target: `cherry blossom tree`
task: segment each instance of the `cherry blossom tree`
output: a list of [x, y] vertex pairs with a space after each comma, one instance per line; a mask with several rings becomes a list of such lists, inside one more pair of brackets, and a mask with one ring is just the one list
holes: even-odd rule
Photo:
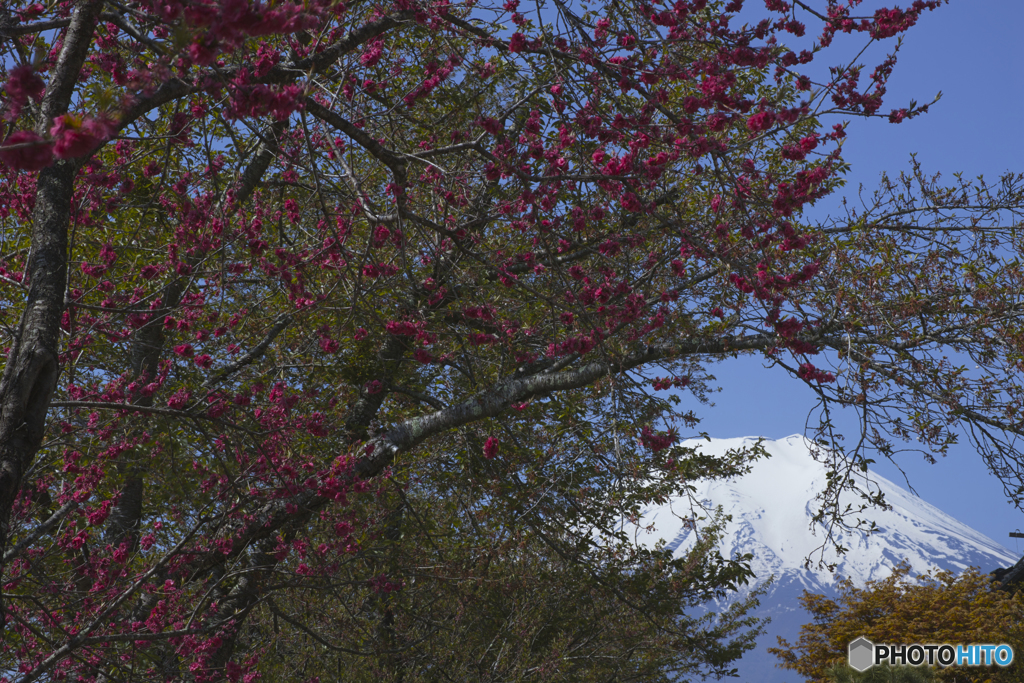
[[[523, 584], [486, 583], [523, 634], [553, 619], [536, 663], [513, 676], [565, 675], [584, 637], [618, 642], [617, 662], [633, 667], [641, 656], [658, 671], [724, 671], [745, 646], [739, 617], [720, 627], [686, 618], [682, 609], [750, 578], [741, 558], [724, 559], [713, 551], [714, 524], [685, 558], [635, 547], [623, 530], [645, 502], [688, 491], [693, 478], [737, 475], [752, 452], [720, 461], [673, 446], [712, 386], [708, 364], [746, 353], [759, 353], [820, 393], [822, 438], [839, 448], [827, 411], [844, 404], [862, 411], [863, 434], [852, 460], [912, 437], [940, 455], [964, 426], [1016, 501], [1020, 499], [1020, 265], [1015, 259], [1022, 178], [947, 187], [918, 170], [886, 183], [864, 210], [810, 226], [800, 212], [840, 186], [845, 118], [878, 115], [898, 124], [928, 107], [881, 108], [894, 56], [868, 71], [856, 63], [835, 66], [825, 82], [804, 73], [840, 32], [882, 42], [912, 27], [935, 0], [858, 17], [855, 2], [764, 2], [770, 18], [742, 25], [739, 2], [633, 0], [601, 4], [401, 0], [390, 2], [195, 0], [80, 1], [7, 4], [0, 15], [5, 70], [0, 177], [0, 316], [5, 364], [0, 389], [0, 549], [3, 553], [3, 675], [11, 680], [66, 679], [251, 680], [272, 664], [280, 630], [310, 639], [338, 658], [368, 653], [395, 680], [430, 675], [428, 645], [470, 609], [440, 575], [412, 580], [428, 561], [468, 583], [524, 571], [550, 578], [551, 596], [583, 572], [600, 598], [589, 613], [628, 624], [605, 640], [552, 616], [523, 610]], [[342, 587], [361, 612], [345, 616], [307, 607]], [[632, 627], [659, 638], [660, 655], [637, 649]], [[375, 624], [369, 651], [342, 624]], [[427, 629], [433, 584], [444, 620]], [[850, 485], [849, 464], [836, 460], [835, 488]], [[787, 49], [812, 26], [815, 49]], [[967, 373], [949, 354], [970, 354], [980, 370]], [[700, 527], [700, 506], [682, 513]]]

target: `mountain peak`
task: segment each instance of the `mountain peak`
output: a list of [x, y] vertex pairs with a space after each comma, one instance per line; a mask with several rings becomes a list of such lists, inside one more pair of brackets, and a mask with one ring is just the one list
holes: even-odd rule
[[[890, 509], [870, 508], [854, 516], [869, 525], [873, 521], [877, 527], [872, 534], [834, 528], [834, 540], [850, 550], [840, 557], [831, 546], [821, 550], [826, 538], [824, 525], [811, 523], [817, 508], [816, 496], [826, 488], [826, 466], [812, 455], [817, 447], [799, 434], [776, 440], [761, 440], [761, 446], [770, 457], [755, 461], [749, 474], [729, 480], [696, 482], [695, 499], [719, 506], [733, 519], [726, 526], [721, 552], [727, 557], [748, 552], [755, 554], [752, 567], [760, 580], [783, 571], [799, 571], [814, 582], [830, 586], [836, 578], [814, 560], [811, 570], [803, 569], [808, 558], [837, 564], [836, 572], [860, 585], [869, 580], [884, 578], [903, 557], [919, 572], [936, 567], [958, 571], [977, 564], [984, 569], [1014, 563], [1017, 559], [1009, 550], [871, 470], [864, 477], [864, 485], [882, 491]], [[695, 540], [683, 520], [694, 513], [686, 499], [676, 499], [644, 509], [643, 520], [649, 531], [638, 531], [638, 540], [650, 545], [662, 538], [674, 552], [682, 552]], [[682, 445], [696, 447], [708, 454], [722, 455], [730, 450], [753, 446], [759, 440], [755, 437], [688, 441]], [[857, 496], [848, 492], [841, 498], [842, 503], [859, 504]]]
[[[775, 441], [753, 437], [688, 441], [681, 445], [695, 447], [712, 456], [760, 443], [769, 457], [756, 460], [748, 474], [728, 480], [695, 482], [694, 499], [710, 509], [720, 506], [732, 520], [726, 523], [720, 548], [723, 556], [734, 557], [750, 552], [757, 585], [775, 576], [755, 615], [773, 618], [755, 651], [748, 653], [739, 664], [741, 679], [772, 683], [797, 679], [796, 674], [774, 668], [776, 660], [764, 651], [781, 636], [793, 642], [799, 635], [799, 627], [810, 618], [800, 610], [798, 599], [804, 590], [833, 597], [839, 576], [850, 578], [857, 587], [889, 576], [894, 565], [906, 558], [915, 574], [938, 568], [959, 572], [973, 565], [984, 571], [1014, 564], [1018, 559], [1011, 551], [876, 473], [857, 473], [865, 480], [861, 487], [882, 491], [889, 509], [870, 508], [854, 516], [876, 529], [869, 535], [859, 530], [833, 529], [834, 541], [849, 550], [838, 556], [831, 544], [826, 544], [825, 527], [812, 521], [819, 505], [815, 497], [825, 489], [827, 468], [822, 457], [830, 455], [799, 434]], [[636, 529], [637, 542], [652, 546], [662, 540], [674, 554], [681, 554], [697, 539], [684, 520], [700, 513], [687, 498], [678, 498], [644, 509], [641, 526]], [[859, 507], [857, 494], [845, 492], [840, 501]], [[817, 560], [836, 565], [833, 574]]]

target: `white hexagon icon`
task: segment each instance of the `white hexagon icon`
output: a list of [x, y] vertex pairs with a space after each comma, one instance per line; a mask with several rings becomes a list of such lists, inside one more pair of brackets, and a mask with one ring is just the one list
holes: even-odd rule
[[866, 638], [862, 636], [856, 639], [849, 644], [849, 664], [851, 668], [858, 672], [863, 672], [870, 668], [873, 664], [874, 656], [874, 644]]

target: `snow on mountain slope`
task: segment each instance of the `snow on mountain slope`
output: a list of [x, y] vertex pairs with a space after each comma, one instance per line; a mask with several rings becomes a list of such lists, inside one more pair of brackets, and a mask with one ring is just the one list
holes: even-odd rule
[[[774, 574], [775, 582], [762, 600], [758, 615], [773, 617], [767, 634], [759, 640], [757, 651], [749, 653], [740, 664], [741, 681], [776, 683], [798, 681], [798, 675], [775, 668], [775, 658], [763, 651], [781, 636], [793, 642], [806, 618], [797, 601], [803, 590], [834, 596], [838, 576], [850, 577], [857, 585], [888, 576], [894, 564], [906, 557], [915, 572], [923, 572], [936, 567], [956, 571], [977, 565], [984, 571], [1014, 564], [1018, 558], [1007, 549], [873, 472], [869, 477], [884, 494], [891, 510], [869, 509], [855, 516], [875, 523], [878, 529], [869, 536], [857, 531], [836, 531], [836, 540], [850, 550], [840, 557], [827, 548], [823, 559], [837, 563], [835, 574], [817, 566], [818, 550], [824, 540], [824, 527], [811, 528], [811, 519], [816, 510], [815, 496], [826, 487], [826, 468], [812, 457], [809, 443], [800, 435], [774, 441], [763, 440], [762, 446], [772, 457], [754, 462], [751, 473], [729, 481], [697, 482], [695, 498], [721, 507], [732, 519], [726, 526], [720, 552], [727, 557], [753, 553], [752, 568], [759, 584]], [[652, 545], [662, 539], [676, 554], [685, 550], [696, 538], [682, 521], [691, 515], [689, 500], [677, 499], [645, 509], [636, 540]], [[754, 438], [686, 442], [685, 446], [700, 446], [704, 453], [717, 454], [755, 443]], [[856, 497], [845, 494], [842, 501], [857, 502]], [[804, 567], [807, 556], [813, 558], [810, 569]]]

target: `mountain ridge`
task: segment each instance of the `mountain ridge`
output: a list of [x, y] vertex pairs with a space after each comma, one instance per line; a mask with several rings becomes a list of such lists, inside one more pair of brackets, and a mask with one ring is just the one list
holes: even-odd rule
[[[681, 445], [699, 447], [706, 454], [723, 455], [727, 450], [748, 447], [759, 441], [770, 457], [755, 461], [748, 474], [728, 480], [695, 482], [694, 499], [720, 507], [733, 519], [725, 524], [720, 550], [726, 558], [751, 553], [756, 586], [775, 576], [754, 615], [773, 618], [755, 651], [748, 653], [739, 664], [740, 680], [763, 683], [791, 683], [800, 679], [799, 675], [773, 667], [777, 660], [765, 651], [780, 636], [794, 642], [808, 617], [797, 601], [804, 590], [834, 598], [839, 577], [849, 577], [857, 586], [887, 577], [896, 563], [906, 558], [915, 574], [938, 568], [959, 572], [973, 565], [986, 572], [1013, 564], [1019, 559], [1011, 551], [869, 469], [865, 480], [884, 494], [888, 509], [869, 508], [856, 516], [877, 526], [872, 534], [835, 528], [834, 540], [849, 549], [841, 556], [826, 545], [820, 559], [836, 566], [833, 573], [816, 561], [807, 568], [804, 561], [822, 547], [824, 528], [811, 522], [816, 511], [815, 496], [826, 487], [826, 467], [810, 454], [815, 445], [798, 435], [776, 440], [751, 437], [688, 441]], [[685, 519], [695, 514], [688, 500], [679, 498], [645, 508], [635, 531], [637, 542], [652, 546], [662, 540], [675, 555], [685, 552], [697, 538]], [[752, 585], [728, 600], [709, 605], [709, 609], [720, 610], [726, 603], [749, 595]], [[840, 502], [857, 502], [845, 492]]]

